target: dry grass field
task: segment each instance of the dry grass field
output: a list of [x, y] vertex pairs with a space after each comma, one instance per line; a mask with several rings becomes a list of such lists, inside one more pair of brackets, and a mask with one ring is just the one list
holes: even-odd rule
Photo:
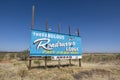
[[72, 60], [72, 66], [68, 66], [69, 61], [68, 60], [64, 60], [60, 61], [61, 66], [60, 69], [57, 67], [58, 61], [54, 61], [48, 60], [47, 64], [48, 66], [46, 70], [44, 67], [44, 61], [42, 60], [33, 60], [32, 63], [32, 69], [30, 70], [28, 70], [28, 61], [26, 61], [25, 55], [22, 53], [17, 53], [17, 55], [14, 53], [0, 53], [0, 80], [120, 80], [120, 54], [83, 54], [82, 63], [82, 67], [79, 67], [78, 64], [78, 60]]

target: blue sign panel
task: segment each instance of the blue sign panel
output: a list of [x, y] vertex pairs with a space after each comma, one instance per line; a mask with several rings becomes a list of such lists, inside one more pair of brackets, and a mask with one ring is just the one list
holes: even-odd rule
[[82, 53], [81, 42], [81, 38], [78, 36], [71, 36], [66, 34], [62, 34], [49, 32], [43, 31], [33, 30], [31, 31], [31, 35], [30, 50], [30, 56], [80, 56]]

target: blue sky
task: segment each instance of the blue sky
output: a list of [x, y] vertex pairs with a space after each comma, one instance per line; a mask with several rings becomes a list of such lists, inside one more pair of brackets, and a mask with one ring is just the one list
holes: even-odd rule
[[61, 28], [61, 33], [68, 33], [68, 27], [70, 24], [72, 34], [75, 34], [76, 30], [80, 27], [80, 32], [82, 39], [83, 52], [120, 52], [120, 1], [118, 0], [0, 0], [0, 51], [21, 51], [29, 48], [30, 43], [30, 39], [31, 19], [31, 10], [33, 3], [35, 6], [35, 29], [44, 30], [45, 30], [45, 24], [47, 19], [50, 26], [48, 27], [52, 29], [51, 32], [57, 32], [57, 28], [58, 22], [60, 22]]

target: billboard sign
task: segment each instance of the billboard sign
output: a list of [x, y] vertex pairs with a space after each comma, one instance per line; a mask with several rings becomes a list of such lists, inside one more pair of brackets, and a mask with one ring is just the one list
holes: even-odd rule
[[30, 56], [81, 56], [82, 54], [81, 39], [82, 38], [78, 36], [74, 36], [66, 34], [61, 34], [57, 33], [49, 32], [38, 30], [33, 30], [32, 28], [31, 32], [31, 36], [30, 49]]

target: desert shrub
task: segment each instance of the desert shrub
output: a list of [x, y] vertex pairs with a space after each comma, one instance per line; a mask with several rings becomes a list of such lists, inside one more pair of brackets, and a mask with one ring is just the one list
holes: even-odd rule
[[18, 75], [22, 78], [23, 78], [28, 75], [28, 71], [23, 69], [21, 69], [18, 71]]
[[3, 59], [6, 54], [4, 53], [0, 53], [0, 61], [3, 60]]
[[120, 59], [120, 54], [117, 54], [116, 57], [116, 59]]
[[16, 54], [17, 58], [21, 58], [22, 52], [18, 53], [17, 56]]
[[38, 65], [39, 67], [41, 63], [41, 61], [40, 60], [34, 60], [34, 63]]
[[51, 61], [51, 57], [49, 55], [47, 58], [47, 61]]
[[12, 64], [15, 66], [20, 65], [22, 64], [18, 62], [17, 62]]
[[10, 53], [9, 55], [9, 59], [14, 59], [15, 58], [15, 54], [14, 53]]
[[94, 63], [101, 62], [107, 62], [114, 61], [118, 59], [120, 59], [120, 54], [87, 54], [83, 55], [82, 61], [85, 62], [92, 62], [90, 63], [96, 62]]
[[[109, 75], [112, 74], [111, 72], [104, 69], [91, 69], [93, 70], [89, 70], [81, 71], [77, 73], [73, 74], [74, 79], [77, 80], [103, 80], [104, 77], [104, 80], [109, 80], [110, 80], [111, 76]], [[98, 79], [96, 79], [96, 78], [97, 75], [97, 78], [100, 78]], [[108, 79], [108, 78], [109, 78], [110, 79]]]
[[40, 64], [40, 61], [38, 60], [34, 60], [35, 65], [36, 64]]
[[29, 55], [29, 51], [27, 50], [24, 51], [17, 55], [19, 57], [20, 57], [21, 60], [25, 60], [26, 61]]
[[83, 55], [82, 60], [84, 62], [93, 62], [93, 60], [94, 60], [92, 55], [91, 54], [89, 55]]

